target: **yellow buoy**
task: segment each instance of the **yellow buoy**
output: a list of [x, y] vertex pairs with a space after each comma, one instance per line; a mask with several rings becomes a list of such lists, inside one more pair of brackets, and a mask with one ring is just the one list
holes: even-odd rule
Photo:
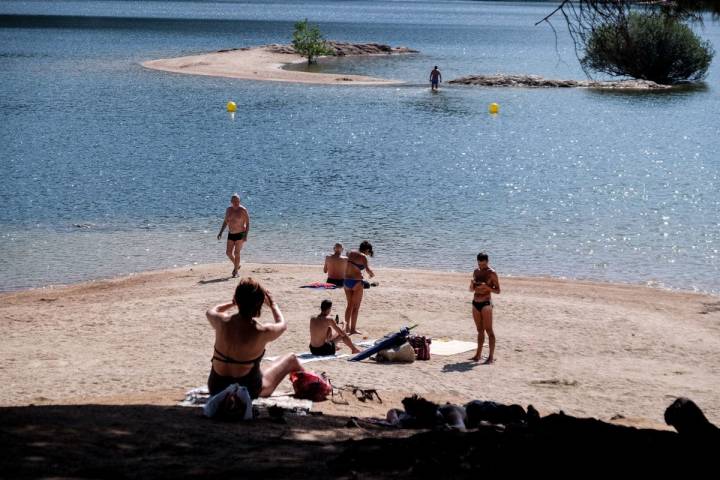
[[235, 102], [231, 101], [229, 101], [226, 107], [228, 112], [236, 112], [237, 108], [237, 106]]
[[499, 104], [495, 103], [491, 103], [489, 106], [489, 113], [494, 114], [500, 113], [499, 112]]

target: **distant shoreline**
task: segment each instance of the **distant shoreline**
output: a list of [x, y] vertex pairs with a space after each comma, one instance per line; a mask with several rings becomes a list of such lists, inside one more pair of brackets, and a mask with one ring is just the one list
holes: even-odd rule
[[[285, 66], [306, 62], [305, 58], [291, 51], [290, 47], [278, 45], [263, 46], [225, 50], [209, 53], [165, 59], [150, 60], [140, 63], [145, 68], [175, 73], [211, 76], [263, 81], [335, 85], [391, 85], [405, 82], [368, 76], [345, 74], [315, 73], [284, 69]], [[390, 49], [390, 47], [373, 44], [342, 44], [359, 51], [356, 47], [375, 46], [374, 50], [348, 54], [342, 53], [338, 56], [377, 55], [389, 55], [401, 53], [415, 53], [408, 49]]]

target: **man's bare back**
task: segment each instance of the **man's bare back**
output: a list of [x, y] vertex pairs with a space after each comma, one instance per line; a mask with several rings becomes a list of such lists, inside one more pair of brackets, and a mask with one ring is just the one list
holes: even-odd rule
[[326, 300], [321, 305], [321, 312], [317, 315], [310, 317], [310, 349], [313, 354], [320, 355], [333, 355], [336, 349], [335, 342], [342, 341], [351, 349], [352, 353], [359, 353], [360, 351], [353, 343], [347, 335], [331, 316], [332, 301]]
[[319, 347], [325, 343], [332, 340], [335, 335], [333, 335], [333, 330], [330, 322], [335, 323], [334, 319], [327, 315], [319, 314], [310, 318], [310, 343], [312, 346]]
[[332, 283], [338, 287], [342, 287], [345, 276], [345, 272], [347, 263], [347, 257], [342, 255], [343, 247], [339, 242], [334, 245], [334, 253], [326, 256], [323, 270], [327, 275], [326, 283]]

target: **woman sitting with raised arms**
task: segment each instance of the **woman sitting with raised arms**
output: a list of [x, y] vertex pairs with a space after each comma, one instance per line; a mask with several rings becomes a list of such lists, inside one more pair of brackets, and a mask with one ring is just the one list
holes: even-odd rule
[[[227, 386], [236, 383], [247, 388], [252, 398], [269, 397], [284, 377], [294, 371], [304, 370], [294, 355], [289, 353], [261, 369], [260, 363], [265, 353], [266, 345], [281, 336], [287, 328], [287, 324], [279, 308], [268, 291], [251, 278], [243, 278], [237, 286], [232, 302], [217, 305], [207, 310], [206, 315], [215, 332], [215, 341], [211, 372], [208, 379], [209, 394], [214, 395], [224, 390]], [[274, 323], [260, 323], [257, 319], [260, 315], [264, 303], [270, 308], [274, 318]], [[239, 310], [234, 314], [228, 312], [235, 307]]]

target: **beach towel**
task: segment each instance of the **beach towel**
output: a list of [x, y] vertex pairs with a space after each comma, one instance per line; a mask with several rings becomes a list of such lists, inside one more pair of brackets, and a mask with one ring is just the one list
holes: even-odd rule
[[432, 344], [432, 355], [448, 356], [475, 350], [477, 349], [477, 343], [455, 340], [449, 340], [433, 339]]
[[338, 288], [336, 285], [330, 283], [320, 282], [316, 282], [301, 286], [298, 288], [307, 288], [319, 290], [335, 289]]
[[[310, 352], [305, 352], [296, 354], [298, 361], [302, 364], [319, 361], [324, 361], [335, 360], [351, 356], [348, 354], [340, 354], [330, 355], [324, 356], [314, 355]], [[271, 356], [267, 357], [263, 357], [263, 361], [273, 361], [280, 357], [277, 356]]]
[[[266, 398], [259, 398], [252, 401], [252, 406], [261, 408], [278, 407], [289, 411], [294, 414], [301, 415], [307, 414], [312, 408], [313, 402], [309, 400], [294, 398], [290, 392], [283, 392], [279, 391]], [[202, 386], [192, 389], [187, 392], [184, 400], [178, 403], [178, 406], [187, 407], [202, 407], [206, 404], [210, 397], [207, 386]]]

